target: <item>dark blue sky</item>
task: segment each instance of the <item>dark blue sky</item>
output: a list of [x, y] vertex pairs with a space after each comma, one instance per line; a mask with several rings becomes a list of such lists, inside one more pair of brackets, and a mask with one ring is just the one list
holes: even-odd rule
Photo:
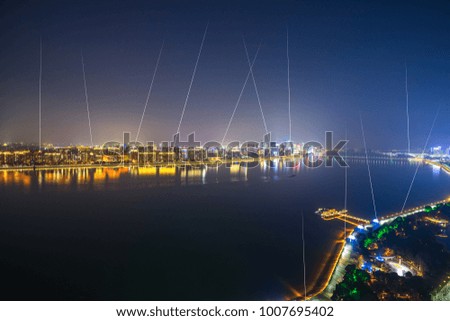
[[[262, 42], [259, 55], [254, 66], [254, 72], [269, 129], [277, 140], [288, 139], [288, 112], [286, 44], [286, 25], [290, 35], [292, 135], [293, 141], [323, 140], [325, 130], [332, 130], [342, 139], [347, 125], [352, 147], [362, 146], [358, 111], [363, 115], [369, 148], [406, 148], [405, 87], [405, 61], [408, 65], [412, 148], [422, 148], [436, 111], [440, 106], [440, 115], [429, 144], [450, 146], [450, 129], [447, 124], [450, 118], [450, 3], [430, 1], [165, 1], [2, 1], [0, 8], [0, 141], [19, 141], [36, 142], [38, 135], [39, 38], [43, 40], [43, 141], [61, 144], [90, 142], [84, 94], [80, 53], [83, 48], [90, 103], [94, 143], [120, 138], [124, 130], [136, 134], [159, 49], [164, 39], [165, 45], [140, 137], [144, 140], [160, 141], [171, 137], [177, 128], [204, 29], [209, 20], [209, 28], [181, 129], [183, 137], [194, 130], [200, 140], [221, 140], [248, 71], [242, 36], [246, 38], [251, 57]], [[264, 129], [253, 85], [249, 81], [227, 139], [261, 139]]]

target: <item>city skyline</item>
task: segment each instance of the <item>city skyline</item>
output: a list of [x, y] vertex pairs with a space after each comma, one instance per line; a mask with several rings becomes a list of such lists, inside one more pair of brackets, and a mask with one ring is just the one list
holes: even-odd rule
[[[120, 139], [123, 132], [130, 132], [133, 137], [137, 134], [143, 110], [147, 105], [140, 133], [141, 141], [162, 141], [170, 139], [176, 133], [182, 111], [184, 117], [180, 127], [180, 136], [185, 137], [193, 131], [203, 141], [214, 140], [221, 141], [249, 68], [242, 37], [246, 41], [250, 60], [259, 49], [252, 72], [258, 91], [253, 87], [252, 78], [248, 81], [229, 131], [229, 140], [256, 140], [266, 132], [260, 109], [264, 112], [268, 130], [277, 141], [289, 140], [289, 98], [286, 38], [289, 29], [292, 135], [292, 141], [321, 140], [328, 129], [343, 138], [348, 126], [350, 147], [362, 147], [357, 115], [360, 111], [367, 124], [368, 149], [407, 149], [405, 98], [405, 63], [407, 63], [411, 143], [411, 149], [421, 149], [429, 126], [437, 108], [441, 112], [429, 144], [446, 146], [450, 136], [442, 128], [449, 116], [447, 91], [449, 63], [443, 60], [450, 47], [449, 41], [437, 37], [422, 38], [424, 46], [417, 46], [416, 39], [445, 24], [444, 15], [435, 14], [433, 23], [416, 7], [371, 5], [348, 2], [337, 11], [320, 9], [312, 4], [287, 1], [276, 7], [265, 3], [255, 8], [250, 20], [245, 18], [253, 6], [246, 4], [235, 6], [206, 4], [204, 9], [194, 10], [180, 2], [168, 9], [168, 5], [160, 2], [127, 6], [111, 3], [103, 10], [96, 10], [102, 4], [60, 6], [54, 3], [19, 5], [10, 4], [3, 5], [11, 18], [3, 20], [3, 41], [9, 45], [0, 52], [4, 75], [1, 84], [0, 136], [4, 142], [38, 142], [38, 114], [39, 43], [42, 37], [43, 53], [42, 98], [42, 141], [59, 145], [78, 144], [90, 145], [90, 140], [80, 53], [83, 53], [94, 144]], [[368, 39], [360, 36], [370, 27], [357, 17], [364, 17], [377, 23], [378, 32], [370, 31]], [[401, 10], [409, 17], [400, 24], [387, 18]], [[154, 73], [154, 86], [146, 106], [146, 100]], [[205, 34], [204, 47], [200, 56], [198, 49]], [[300, 8], [298, 18], [288, 12]], [[19, 29], [16, 18], [27, 21]], [[425, 9], [433, 12], [439, 9], [437, 5]], [[158, 71], [153, 71], [161, 53]], [[198, 57], [195, 79], [192, 73]]]

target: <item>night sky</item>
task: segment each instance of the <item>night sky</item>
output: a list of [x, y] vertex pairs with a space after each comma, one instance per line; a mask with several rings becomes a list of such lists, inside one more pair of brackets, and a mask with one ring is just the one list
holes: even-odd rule
[[[252, 59], [260, 43], [261, 47], [254, 66], [254, 73], [268, 127], [278, 141], [288, 139], [288, 104], [286, 32], [289, 28], [291, 89], [292, 137], [293, 141], [324, 140], [325, 130], [334, 130], [337, 138], [343, 138], [347, 126], [352, 147], [362, 147], [359, 113], [363, 116], [369, 148], [406, 149], [405, 62], [408, 68], [411, 145], [413, 149], [422, 149], [436, 111], [440, 107], [440, 113], [429, 144], [450, 146], [450, 5], [447, 1], [162, 1], [15, 1], [1, 1], [0, 13], [0, 142], [20, 141], [38, 142], [38, 93], [40, 37], [43, 45], [42, 117], [43, 121], [43, 141], [58, 144], [90, 144], [88, 121], [84, 93], [81, 54], [83, 49], [90, 104], [93, 139], [95, 144], [121, 139], [122, 132], [129, 131], [135, 136], [139, 124], [161, 44], [165, 44], [140, 136], [141, 141], [170, 139], [176, 131], [205, 28], [210, 23], [181, 128], [182, 138], [194, 131], [200, 141], [221, 140], [249, 69], [242, 39], [244, 35]], [[250, 78], [226, 140], [262, 140], [264, 128], [253, 84]]]

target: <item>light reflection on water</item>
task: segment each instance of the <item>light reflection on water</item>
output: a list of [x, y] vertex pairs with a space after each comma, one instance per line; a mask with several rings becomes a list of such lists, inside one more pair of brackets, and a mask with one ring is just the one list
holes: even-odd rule
[[[68, 298], [126, 299], [279, 299], [295, 291], [302, 292], [303, 276], [301, 226], [304, 212], [305, 232], [306, 274], [308, 287], [312, 287], [343, 228], [342, 222], [321, 220], [314, 212], [319, 207], [342, 208], [344, 201], [344, 170], [340, 167], [311, 169], [301, 165], [293, 168], [284, 161], [274, 162], [262, 161], [257, 168], [249, 168], [243, 164], [235, 163], [230, 166], [114, 168], [81, 168], [28, 171], [0, 171], [0, 194], [9, 196], [2, 199], [2, 214], [0, 218], [0, 245], [1, 255], [0, 273], [9, 277], [5, 289], [19, 298], [35, 288], [34, 300], [46, 296], [55, 299], [69, 287]], [[403, 203], [417, 164], [406, 161], [374, 160], [370, 162], [379, 214], [399, 210]], [[364, 159], [350, 161], [348, 203], [351, 214], [371, 219], [373, 214], [367, 170]], [[450, 175], [437, 173], [429, 166], [422, 166], [419, 171], [407, 207], [445, 198], [450, 193]], [[52, 282], [39, 283], [40, 279], [24, 279], [23, 269]]]
[[[217, 165], [185, 166], [110, 167], [88, 168], [69, 168], [30, 170], [0, 170], [0, 190], [16, 190], [27, 193], [43, 191], [113, 191], [144, 190], [148, 188], [177, 187], [211, 184], [242, 183], [251, 184], [255, 187], [262, 183], [288, 181], [300, 191], [304, 188], [314, 190], [316, 196], [313, 201], [317, 199], [314, 206], [342, 208], [344, 170], [335, 163], [330, 169], [323, 166], [316, 168], [310, 168], [301, 163], [289, 161], [285, 159], [261, 160], [253, 168], [246, 162], [235, 162]], [[376, 202], [380, 215], [398, 211], [403, 201], [418, 163], [413, 161], [403, 160], [374, 159], [369, 160], [372, 171]], [[447, 184], [450, 175], [434, 166], [421, 165], [413, 187], [407, 207], [415, 206], [447, 197]], [[365, 159], [350, 159], [348, 195], [349, 210], [355, 215], [371, 219], [373, 214], [368, 197], [369, 183]], [[286, 189], [285, 184], [279, 186]]]
[[[161, 166], [129, 167], [69, 168], [43, 169], [35, 171], [29, 170], [10, 170], [4, 169], [0, 171], [0, 186], [6, 186], [13, 185], [29, 188], [34, 185], [91, 185], [107, 183], [129, 178], [161, 177], [177, 177], [179, 180], [172, 180], [173, 184], [181, 180], [187, 185], [194, 184], [203, 184], [212, 182], [217, 175], [221, 176], [226, 175], [230, 177], [230, 181], [247, 181], [250, 176], [256, 176], [255, 168], [248, 167], [247, 163], [234, 162], [230, 164], [194, 166]], [[271, 177], [277, 180], [277, 174], [284, 175], [296, 175], [301, 169], [308, 170], [313, 170], [315, 169], [306, 167], [301, 163], [285, 160], [276, 160], [262, 160], [258, 162], [256, 168], [261, 169], [258, 175], [264, 178]], [[387, 160], [370, 160], [371, 165], [410, 166], [410, 162], [402, 160], [397, 161]], [[366, 161], [362, 159], [350, 160], [350, 163], [360, 165]], [[433, 168], [433, 173], [438, 174], [437, 170]], [[339, 167], [335, 163], [334, 167]], [[170, 179], [165, 183], [170, 183]]]
[[[0, 171], [0, 186], [13, 186], [22, 188], [26, 190], [43, 188], [54, 185], [59, 187], [70, 186], [74, 188], [114, 188], [115, 183], [139, 181], [148, 178], [156, 178], [144, 182], [144, 187], [179, 185], [192, 185], [212, 183], [218, 183], [222, 181], [238, 182], [247, 181], [250, 175], [254, 177], [261, 176], [265, 179], [269, 176], [276, 179], [277, 173], [287, 174], [297, 174], [302, 166], [291, 167], [283, 161], [265, 161], [259, 162], [255, 168], [250, 168], [247, 163], [234, 162], [230, 164], [193, 166], [158, 166], [138, 167], [70, 168], [33, 170], [6, 170]], [[259, 173], [256, 168], [261, 169]]]
[[[332, 168], [310, 168], [301, 163], [296, 163], [283, 159], [277, 160], [260, 160], [255, 167], [249, 167], [247, 162], [236, 162], [218, 165], [182, 166], [113, 167], [92, 168], [68, 168], [32, 170], [0, 170], [0, 190], [16, 190], [29, 193], [49, 190], [62, 191], [94, 191], [140, 190], [157, 187], [175, 187], [229, 183], [242, 183], [255, 184], [284, 181], [295, 182], [298, 189], [307, 188], [315, 190], [320, 202], [317, 206], [341, 208], [342, 204], [336, 203], [335, 199], [342, 198], [343, 190], [344, 170], [335, 163]], [[374, 184], [375, 196], [382, 212], [387, 213], [398, 210], [397, 203], [401, 204], [412, 179], [417, 163], [405, 160], [371, 159], [370, 163]], [[448, 193], [439, 186], [447, 185], [449, 175], [433, 166], [421, 165], [421, 169], [418, 173], [408, 206], [441, 199], [439, 195]], [[366, 201], [369, 184], [365, 159], [349, 159], [349, 207], [354, 206], [355, 215], [364, 216], [371, 212], [370, 207], [371, 202]], [[327, 200], [333, 198], [332, 202]]]

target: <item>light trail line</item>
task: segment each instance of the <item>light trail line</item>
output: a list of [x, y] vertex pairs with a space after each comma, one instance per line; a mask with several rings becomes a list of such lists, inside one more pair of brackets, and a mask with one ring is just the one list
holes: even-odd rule
[[302, 244], [303, 252], [302, 250], [303, 260], [303, 273], [304, 297], [305, 302], [307, 298], [306, 273], [306, 262], [305, 247], [304, 228], [304, 214], [302, 210]]
[[361, 113], [360, 114], [360, 120], [362, 133], [364, 146], [365, 150], [366, 162], [367, 167], [369, 176], [369, 180], [370, 184], [372, 201], [375, 217], [377, 220], [378, 218], [376, 204], [375, 199], [373, 186], [372, 179], [369, 162], [368, 161], [368, 154], [367, 150], [365, 134], [364, 130], [363, 121]]
[[291, 115], [291, 97], [290, 78], [290, 67], [289, 48], [289, 31], [287, 27], [287, 41], [286, 45], [287, 53], [287, 71], [288, 91], [288, 105], [289, 125], [289, 140], [291, 143], [292, 139], [292, 134]]
[[407, 126], [407, 135], [408, 149], [408, 153], [410, 153], [410, 126], [409, 107], [409, 101], [408, 82], [408, 71], [406, 63], [405, 64], [405, 85], [406, 103], [406, 108]]
[[[401, 212], [403, 211], [405, 207], [409, 197], [413, 185], [419, 168], [421, 163], [419, 162], [417, 166], [412, 180], [410, 185], [404, 202], [402, 207]], [[422, 155], [423, 155], [427, 147], [432, 132], [435, 125], [435, 123], [439, 114], [439, 112], [440, 108], [438, 108], [431, 127], [426, 140], [424, 147], [422, 151]]]
[[[251, 73], [251, 70], [253, 69], [250, 68], [248, 72], [245, 80], [240, 93], [239, 95], [232, 114], [229, 121], [227, 126], [223, 137], [221, 143], [223, 146], [226, 137], [227, 135], [232, 122], [235, 114], [238, 107], [244, 91]], [[252, 68], [254, 64], [258, 55], [261, 45], [260, 43], [256, 52], [252, 63], [251, 66]]]
[[40, 51], [39, 70], [39, 121], [39, 147], [40, 151], [42, 148], [42, 36], [40, 39]]
[[262, 107], [262, 105], [260, 99], [259, 93], [255, 79], [253, 71], [253, 66], [250, 59], [248, 52], [247, 46], [245, 40], [244, 36], [243, 38], [243, 42], [250, 70], [251, 75], [253, 82], [259, 106], [262, 117], [265, 133], [268, 133], [268, 129], [267, 126], [266, 121]]
[[90, 135], [91, 147], [93, 147], [93, 140], [91, 124], [90, 111], [87, 86], [85, 71], [85, 66], [83, 53], [81, 50], [81, 58], [83, 75], [84, 89], [86, 105], [88, 120]]
[[163, 40], [155, 66], [152, 78], [149, 88], [144, 108], [139, 125], [136, 136], [135, 142], [138, 142], [138, 140], [142, 125], [146, 111], [150, 98], [156, 74], [159, 66], [160, 60], [164, 45], [164, 41]]
[[202, 51], [207, 32], [209, 24], [209, 21], [205, 29], [202, 40], [197, 58], [193, 72], [190, 83], [189, 87], [184, 104], [182, 112], [178, 126], [177, 131], [179, 134], [181, 125], [184, 115], [188, 101], [193, 82], [196, 74], [198, 64]]
[[[344, 183], [345, 187], [344, 194], [344, 210], [348, 211], [347, 210], [347, 206], [348, 192], [348, 166], [346, 166], [344, 170], [345, 172], [345, 178]], [[345, 213], [344, 222], [344, 240], [346, 240], [347, 226], [346, 218], [347, 212]], [[346, 126], [345, 136], [346, 142], [348, 139], [348, 129]], [[345, 153], [345, 158], [347, 158], [347, 148], [346, 146]]]

